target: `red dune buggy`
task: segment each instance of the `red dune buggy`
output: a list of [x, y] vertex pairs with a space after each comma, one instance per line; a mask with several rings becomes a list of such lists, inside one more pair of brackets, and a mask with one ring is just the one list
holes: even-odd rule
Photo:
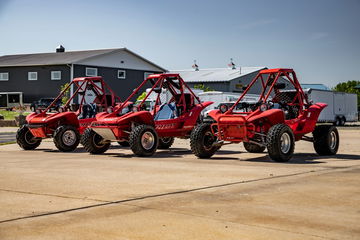
[[[199, 99], [181, 78], [179, 74], [155, 74], [149, 76], [121, 105], [118, 109], [108, 114], [102, 113], [97, 115], [97, 121], [94, 121], [85, 132], [81, 141], [87, 151], [93, 154], [99, 154], [105, 152], [109, 147], [111, 141], [128, 142], [132, 151], [138, 156], [150, 156], [154, 154], [157, 148], [166, 149], [170, 147], [174, 141], [174, 137], [189, 137], [195, 125], [199, 122], [201, 111], [213, 102], [207, 102], [201, 103]], [[151, 88], [143, 99], [136, 104], [127, 112], [122, 110], [126, 105], [142, 88], [150, 84]], [[148, 101], [152, 95], [152, 101]], [[147, 107], [145, 103], [149, 103]]]
[[[230, 108], [221, 105], [219, 110], [214, 110], [208, 113], [208, 118], [204, 119], [203, 123], [198, 125], [191, 134], [191, 150], [198, 158], [210, 158], [223, 144], [238, 143], [243, 142], [245, 148], [248, 152], [257, 153], [261, 153], [267, 148], [270, 158], [279, 162], [287, 162], [292, 156], [294, 151], [295, 141], [302, 140], [313, 142], [315, 150], [319, 155], [331, 155], [336, 154], [339, 146], [339, 134], [335, 127], [328, 125], [322, 125], [316, 126], [317, 120], [320, 113], [328, 104], [322, 103], [309, 103], [299, 83], [295, 73], [292, 69], [269, 69], [260, 71], [257, 75], [246, 88], [235, 104]], [[252, 87], [256, 87], [262, 90], [257, 102], [250, 103], [242, 100]], [[312, 132], [312, 137], [305, 135]]]
[[[98, 111], [104, 111], [109, 107], [113, 107], [120, 100], [103, 80], [101, 77], [83, 77], [81, 78], [75, 78], [46, 109], [42, 110], [38, 109], [36, 112], [31, 114], [26, 117], [27, 124], [23, 125], [17, 132], [16, 139], [19, 146], [25, 150], [32, 150], [38, 147], [43, 139], [52, 137], [56, 147], [61, 151], [67, 152], [75, 149], [79, 143], [80, 139], [80, 135], [91, 122], [95, 120], [95, 116]], [[56, 113], [50, 113], [50, 109], [54, 107], [63, 96], [70, 90], [72, 86], [74, 91], [72, 95], [64, 105], [60, 107]], [[75, 104], [71, 104], [72, 101], [79, 102]]]

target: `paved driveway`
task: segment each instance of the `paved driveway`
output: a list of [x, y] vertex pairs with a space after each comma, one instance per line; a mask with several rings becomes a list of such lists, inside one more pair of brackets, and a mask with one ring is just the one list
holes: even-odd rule
[[129, 149], [115, 145], [104, 155], [89, 155], [80, 148], [75, 153], [66, 153], [58, 152], [51, 141], [47, 139], [36, 151], [23, 151], [15, 144], [0, 146], [0, 239], [195, 239], [360, 239], [360, 157], [359, 140], [360, 130], [340, 130], [341, 144], [338, 156], [320, 157], [315, 154], [311, 143], [299, 141], [296, 145], [296, 153], [291, 163], [275, 163], [269, 160], [266, 154], [248, 154], [241, 145], [227, 145], [211, 159], [203, 160], [195, 158], [189, 150], [188, 140], [176, 140], [173, 149], [160, 151], [152, 158], [139, 158], [134, 156]]

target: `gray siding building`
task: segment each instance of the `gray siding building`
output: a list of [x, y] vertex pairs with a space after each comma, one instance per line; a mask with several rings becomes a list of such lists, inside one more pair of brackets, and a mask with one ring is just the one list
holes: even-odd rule
[[[213, 68], [209, 69], [189, 70], [172, 70], [171, 72], [175, 73], [179, 73], [186, 83], [192, 88], [196, 85], [201, 84], [212, 89], [213, 90], [225, 92], [243, 92], [243, 87], [247, 86], [251, 81], [258, 73], [261, 69], [266, 69], [266, 67], [242, 67], [234, 69], [230, 68]], [[248, 93], [258, 94], [262, 86], [254, 86], [253, 91]]]
[[95, 76], [102, 76], [106, 82], [122, 99], [128, 96], [131, 91], [139, 85], [149, 73], [160, 73], [167, 70], [125, 48], [66, 52], [63, 48], [58, 48], [56, 52], [50, 53], [7, 55], [0, 57], [0, 92], [23, 92], [24, 96], [24, 102], [29, 103], [40, 98], [56, 97], [60, 90], [60, 86], [70, 82], [74, 77]]

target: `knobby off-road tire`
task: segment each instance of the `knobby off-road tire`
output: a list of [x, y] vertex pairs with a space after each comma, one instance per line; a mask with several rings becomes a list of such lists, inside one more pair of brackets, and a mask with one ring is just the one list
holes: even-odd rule
[[191, 152], [192, 150], [193, 154], [199, 158], [210, 158], [220, 147], [212, 145], [217, 140], [213, 133], [212, 133], [210, 128], [211, 124], [207, 123], [201, 123], [195, 127], [191, 133], [190, 140]]
[[167, 149], [171, 147], [174, 142], [174, 137], [162, 137], [164, 138], [159, 138], [158, 150], [159, 149]]
[[27, 150], [33, 150], [37, 148], [41, 143], [42, 139], [36, 138], [33, 136], [28, 127], [24, 126], [23, 126], [17, 130], [16, 139], [17, 143], [22, 149]]
[[273, 126], [272, 126], [269, 131], [267, 135], [267, 147], [269, 155], [271, 159], [277, 162], [286, 162], [290, 160], [292, 156], [294, 151], [295, 143], [294, 135], [290, 127], [284, 124], [277, 124]]
[[320, 155], [334, 155], [337, 153], [340, 141], [338, 131], [336, 127], [335, 126], [327, 125], [318, 125], [320, 126], [316, 126], [315, 130], [313, 132], [313, 140], [314, 138], [313, 144], [315, 151]]
[[248, 152], [253, 153], [260, 153], [265, 152], [263, 151], [267, 148], [264, 146], [260, 146], [252, 143], [244, 142], [243, 143], [244, 147]]
[[123, 142], [118, 141], [118, 144], [123, 147], [129, 147], [130, 145], [128, 141], [121, 141]]
[[159, 140], [158, 136], [155, 130], [152, 126], [146, 125], [139, 125], [132, 130], [129, 137], [129, 141], [130, 147], [134, 154], [141, 157], [152, 156], [156, 151], [158, 146]]
[[87, 128], [83, 134], [81, 138], [81, 143], [86, 151], [92, 154], [100, 154], [105, 152], [109, 149], [110, 145], [110, 142], [107, 142], [103, 143], [103, 138], [93, 130], [91, 128]]
[[74, 151], [78, 145], [80, 141], [80, 136], [79, 132], [75, 126], [69, 125], [62, 125], [64, 126], [60, 126], [55, 130], [54, 134], [53, 139], [55, 145], [59, 150], [63, 152], [67, 152]]

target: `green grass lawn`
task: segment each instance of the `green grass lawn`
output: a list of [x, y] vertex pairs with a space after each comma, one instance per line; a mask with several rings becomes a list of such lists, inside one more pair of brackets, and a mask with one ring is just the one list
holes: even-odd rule
[[[19, 112], [17, 111], [12, 111], [0, 110], [0, 114], [4, 116], [5, 120], [14, 120], [16, 115], [17, 117], [19, 114]], [[25, 116], [31, 113], [26, 112], [22, 114], [25, 115]]]

